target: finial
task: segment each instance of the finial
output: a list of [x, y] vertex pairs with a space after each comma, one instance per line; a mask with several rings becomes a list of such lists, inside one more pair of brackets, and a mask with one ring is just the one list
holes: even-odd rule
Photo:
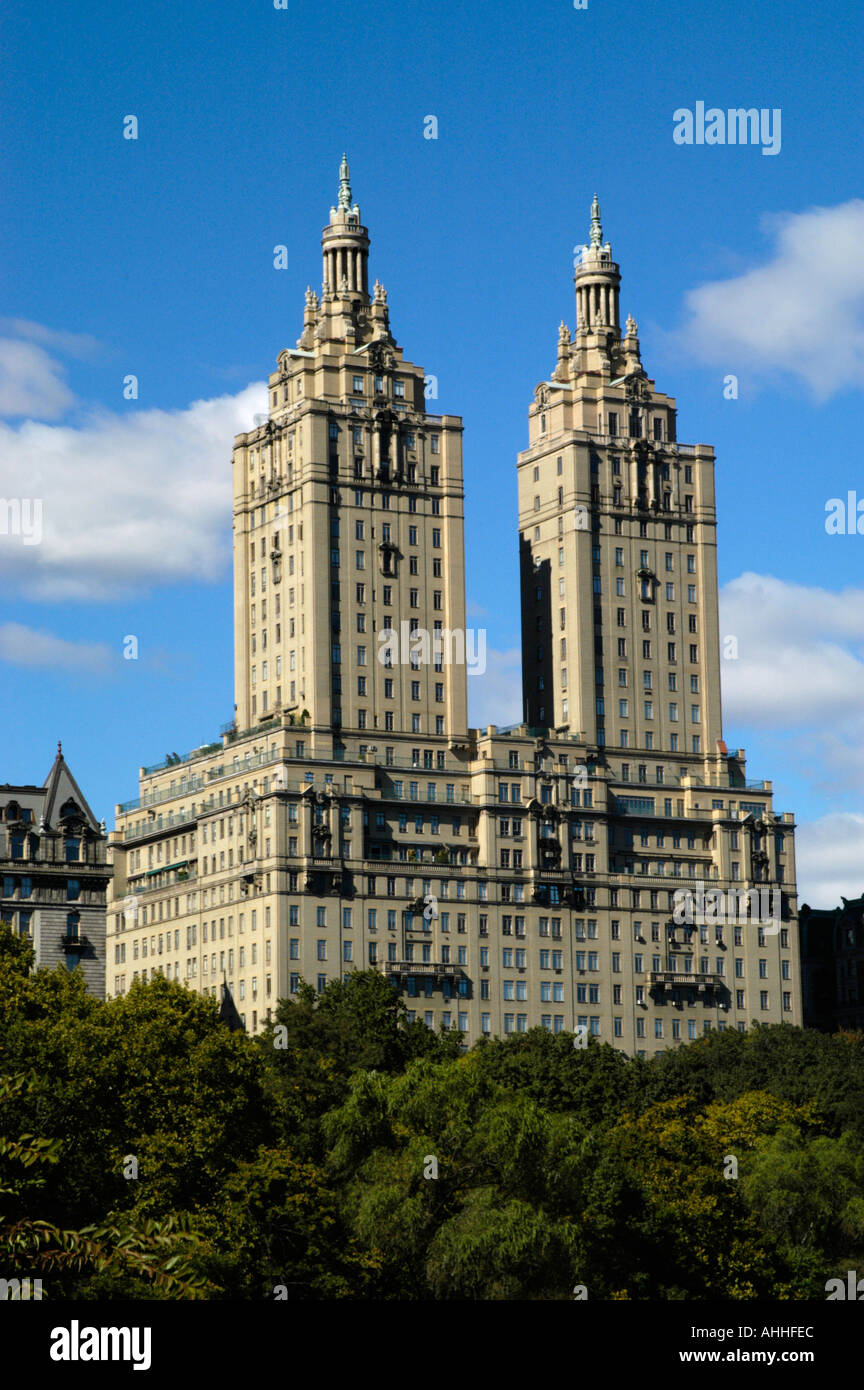
[[595, 191], [591, 209], [591, 220], [590, 243], [592, 247], [600, 248], [602, 242], [602, 236], [601, 213], [599, 204], [596, 192]]
[[350, 173], [346, 155], [343, 153], [342, 161], [340, 165], [340, 183], [338, 199], [338, 208], [346, 210], [350, 210], [351, 202]]
[[638, 324], [630, 314], [627, 316], [626, 325], [627, 332], [626, 336], [631, 337], [636, 337], [638, 330]]
[[58, 739], [57, 746], [57, 753], [58, 757], [62, 757], [62, 742]]

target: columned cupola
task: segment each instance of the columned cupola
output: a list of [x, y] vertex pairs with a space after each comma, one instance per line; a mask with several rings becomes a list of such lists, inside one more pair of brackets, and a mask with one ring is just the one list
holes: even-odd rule
[[322, 233], [323, 277], [323, 299], [340, 298], [369, 304], [368, 269], [369, 236], [367, 228], [361, 224], [359, 207], [351, 202], [350, 170], [344, 153], [340, 168], [340, 180], [337, 206], [331, 207], [329, 222]]
[[619, 266], [612, 260], [610, 243], [603, 244], [600, 207], [595, 193], [591, 210], [590, 244], [582, 247], [579, 262], [575, 269], [574, 278], [577, 307], [577, 338], [584, 338], [588, 335], [607, 337], [611, 333], [620, 337], [619, 295], [620, 283]]

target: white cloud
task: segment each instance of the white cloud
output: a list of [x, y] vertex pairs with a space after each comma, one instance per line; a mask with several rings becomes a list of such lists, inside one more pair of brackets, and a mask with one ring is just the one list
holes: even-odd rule
[[824, 793], [856, 789], [864, 782], [864, 706], [860, 695], [864, 684], [864, 590], [850, 589], [835, 593], [820, 588], [786, 583], [770, 576], [746, 573], [722, 588], [720, 597], [721, 653], [727, 635], [738, 640], [738, 659], [721, 659], [724, 725], [729, 734], [739, 724], [786, 736], [784, 747], [789, 761], [815, 788]]
[[78, 643], [60, 638], [48, 632], [35, 630], [17, 623], [10, 622], [0, 626], [0, 660], [16, 666], [102, 675], [107, 673], [116, 657], [105, 644]]
[[860, 713], [864, 669], [864, 589], [849, 589], [836, 593], [814, 586], [803, 586], [748, 572], [723, 587], [720, 594], [721, 648], [727, 635], [737, 638], [738, 658], [721, 661], [725, 713], [733, 719], [777, 729], [843, 720]]
[[0, 416], [9, 417], [27, 416], [39, 419], [55, 419], [65, 413], [76, 401], [67, 384], [63, 367], [38, 344], [2, 337], [0, 341]]
[[29, 320], [0, 317], [0, 331], [6, 332], [17, 338], [23, 338], [57, 350], [69, 356], [82, 359], [92, 359], [102, 351], [102, 346], [96, 338], [89, 334], [79, 334], [61, 330], [57, 330]]
[[489, 724], [505, 727], [519, 722], [522, 718], [522, 697], [521, 652], [517, 649], [502, 651], [488, 648], [486, 672], [482, 675], [468, 677], [469, 720], [470, 726], [485, 730]]
[[16, 428], [0, 423], [0, 497], [41, 498], [43, 543], [24, 546], [18, 537], [0, 535], [0, 579], [30, 598], [113, 598], [159, 584], [219, 578], [231, 558], [230, 523], [233, 496], [231, 450], [234, 433], [252, 428], [254, 413], [267, 413], [267, 386], [255, 383], [237, 394], [197, 401], [178, 411], [130, 409], [129, 414], [95, 412], [75, 426], [26, 422]]
[[732, 279], [711, 282], [689, 292], [685, 300], [689, 317], [682, 330], [686, 345], [704, 359], [721, 364], [738, 376], [745, 369], [770, 378], [784, 372], [804, 381], [820, 401], [842, 389], [864, 386], [864, 200], [857, 199], [832, 207], [814, 207], [803, 212], [766, 215], [760, 225], [774, 240], [771, 258], [764, 264]]
[[799, 899], [800, 904], [807, 902], [811, 907], [830, 908], [840, 905], [841, 895], [851, 900], [864, 894], [864, 814], [836, 813], [800, 825], [796, 832], [796, 857]]

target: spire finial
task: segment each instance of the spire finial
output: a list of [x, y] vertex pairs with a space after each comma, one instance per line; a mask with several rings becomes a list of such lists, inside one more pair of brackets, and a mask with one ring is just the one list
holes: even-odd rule
[[338, 208], [346, 210], [350, 209], [351, 201], [350, 173], [346, 155], [344, 152], [340, 166], [340, 183], [338, 199]]
[[62, 757], [62, 742], [58, 739], [57, 746], [57, 753], [58, 757]]
[[591, 208], [591, 219], [590, 242], [591, 246], [598, 248], [602, 245], [602, 235], [601, 212], [599, 203], [596, 192], [595, 192]]

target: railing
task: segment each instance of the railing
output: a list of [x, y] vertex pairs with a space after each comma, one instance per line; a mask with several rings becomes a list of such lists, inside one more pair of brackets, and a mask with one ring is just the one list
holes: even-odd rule
[[161, 762], [144, 768], [142, 774], [146, 776], [173, 766], [179, 766], [221, 750], [221, 742], [215, 742], [191, 751], [185, 755], [170, 756]]
[[[456, 860], [437, 861], [431, 851], [428, 857], [420, 857], [420, 851], [417, 858], [412, 860], [395, 857], [387, 858], [383, 857], [377, 858], [367, 854], [363, 856], [363, 862], [367, 864], [386, 865], [398, 865], [409, 871], [408, 876], [420, 866], [442, 870], [455, 869], [467, 869], [477, 866], [476, 857], [479, 851], [475, 848], [465, 851], [468, 857], [465, 863], [460, 863]], [[472, 853], [476, 856], [472, 861], [470, 857]]]
[[440, 800], [436, 797], [430, 798], [426, 795], [421, 794], [421, 789], [418, 785], [418, 792], [416, 796], [410, 794], [410, 788], [407, 795], [405, 788], [400, 791], [394, 787], [380, 788], [383, 800], [391, 799], [411, 802], [415, 804], [420, 804], [440, 806], [467, 805], [480, 801], [480, 796], [473, 796], [469, 793], [462, 793], [448, 799]]
[[201, 775], [193, 775], [188, 779], [181, 779], [181, 786], [177, 788], [149, 792], [140, 797], [119, 804], [119, 815], [127, 814], [132, 811], [149, 807], [190, 795], [207, 785], [205, 778]]
[[162, 871], [153, 871], [153, 877], [150, 882], [127, 886], [127, 892], [115, 901], [122, 904], [123, 898], [128, 895], [138, 895], [146, 892], [159, 891], [164, 892], [167, 887], [174, 887], [178, 885], [184, 885], [187, 889], [196, 886], [198, 882], [198, 875], [194, 872], [187, 872], [186, 876], [182, 878], [176, 876], [168, 879], [167, 883], [156, 884], [155, 879], [160, 876]]
[[421, 975], [454, 978], [463, 975], [463, 967], [451, 964], [405, 961], [398, 962], [384, 962], [384, 969], [386, 974], [413, 975]]
[[[212, 782], [236, 775], [245, 770], [280, 762], [296, 762], [306, 766], [310, 761], [308, 754], [300, 757], [278, 750], [268, 750], [255, 754], [248, 752], [244, 756], [234, 755], [236, 761], [224, 762], [202, 774], [193, 775], [179, 788], [154, 790], [134, 799], [119, 804], [121, 815], [200, 791]], [[386, 765], [371, 759], [364, 760], [357, 758], [357, 766], [370, 766], [387, 775], [391, 767], [416, 773], [418, 782], [433, 775], [453, 775], [466, 776], [466, 767], [427, 768], [403, 759]], [[440, 800], [440, 805], [469, 804], [478, 799], [469, 793], [460, 792]], [[301, 790], [319, 779], [307, 775], [300, 783], [284, 783], [284, 789]], [[418, 797], [405, 796], [404, 788], [401, 797], [392, 789], [393, 798], [428, 802], [430, 798], [420, 795], [418, 786]], [[315, 760], [316, 766], [340, 759], [323, 757]], [[221, 745], [214, 745], [210, 752], [223, 751]], [[145, 768], [145, 774], [157, 770]], [[169, 767], [178, 765], [171, 763], [163, 766]], [[336, 785], [333, 783], [319, 783], [323, 785]]]
[[463, 776], [468, 775], [468, 766], [465, 762], [453, 763], [445, 763], [444, 767], [436, 765], [427, 765], [421, 762], [416, 762], [412, 759], [394, 757], [390, 762], [382, 761], [376, 756], [358, 755], [352, 760], [362, 765], [373, 765], [385, 772], [392, 767], [426, 773], [440, 773]]
[[714, 882], [714, 876], [706, 873], [704, 868], [695, 865], [691, 868], [683, 865], [680, 874], [644, 874], [615, 867], [609, 869], [609, 879], [616, 879], [630, 887], [639, 886], [644, 884], [661, 886], [671, 890], [679, 882], [689, 880], [701, 880]]
[[161, 831], [197, 823], [198, 814], [194, 812], [171, 814], [166, 818], [161, 815], [150, 818], [134, 826], [125, 828], [123, 837], [125, 841], [137, 838], [142, 838]]
[[[617, 795], [616, 802], [608, 807], [608, 813], [633, 818], [655, 818], [670, 820], [682, 819], [711, 820], [715, 811], [722, 808], [700, 807], [681, 808], [677, 810], [654, 807], [654, 809], [638, 809], [619, 805]], [[660, 787], [661, 794], [654, 800], [666, 801], [666, 799], [681, 800], [680, 795], [672, 798], [664, 798]], [[727, 814], [727, 808], [723, 807], [723, 814]], [[590, 809], [604, 809], [595, 807]]]
[[713, 988], [726, 988], [726, 982], [724, 977], [714, 973], [688, 973], [668, 971], [650, 971], [649, 976], [650, 985], [686, 987]]
[[[229, 763], [223, 763], [207, 772], [206, 777], [202, 774], [192, 778], [179, 788], [149, 792], [134, 800], [120, 804], [120, 814], [127, 814], [133, 811], [191, 795], [204, 789], [213, 782], [237, 775], [247, 770], [289, 760], [289, 756], [279, 751], [266, 750], [257, 754], [248, 753]], [[311, 783], [307, 778], [300, 782], [281, 784], [283, 790], [302, 790]], [[308, 762], [306, 758], [295, 760], [303, 763]]]
[[272, 720], [245, 730], [237, 731], [233, 724], [222, 726], [221, 733], [230, 735], [228, 740], [232, 743], [253, 735], [265, 736], [281, 728], [304, 727], [300, 725], [281, 725], [278, 720]]

